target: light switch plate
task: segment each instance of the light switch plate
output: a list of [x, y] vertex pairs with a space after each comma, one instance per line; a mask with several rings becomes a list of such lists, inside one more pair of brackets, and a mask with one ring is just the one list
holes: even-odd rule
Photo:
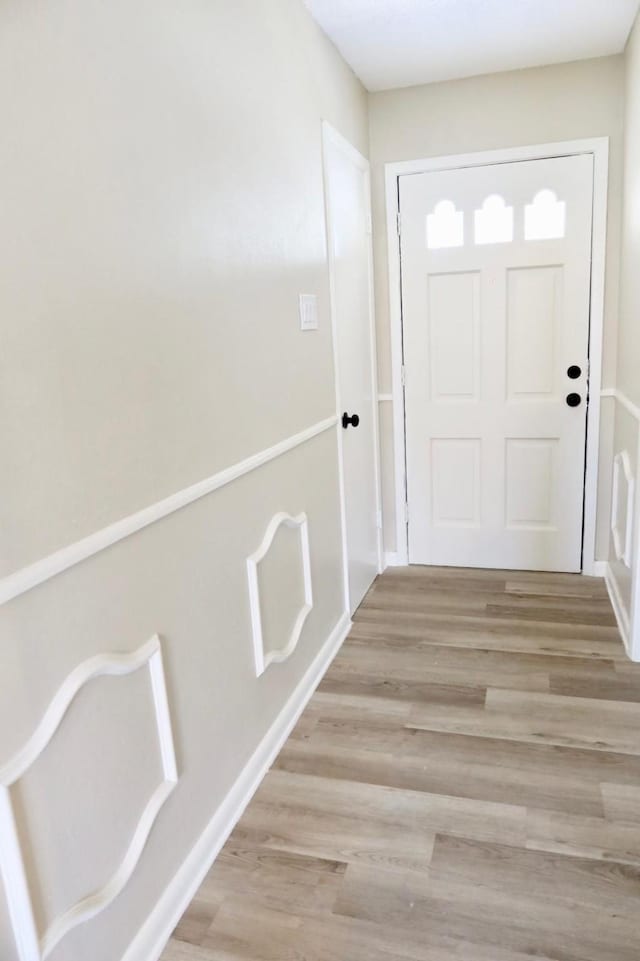
[[299, 294], [300, 327], [302, 331], [318, 330], [318, 299], [316, 294]]

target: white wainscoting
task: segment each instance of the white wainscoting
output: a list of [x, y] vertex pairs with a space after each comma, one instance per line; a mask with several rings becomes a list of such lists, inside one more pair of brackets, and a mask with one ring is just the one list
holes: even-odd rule
[[337, 425], [337, 416], [334, 415], [238, 463], [176, 493], [30, 565], [0, 580], [0, 604], [5, 603], [131, 535], [277, 458]]
[[615, 615], [618, 628], [628, 655], [633, 660], [632, 650], [632, 642], [630, 614], [623, 599], [616, 579], [614, 575], [612, 566], [609, 562], [607, 565], [607, 571], [605, 575], [605, 581], [611, 602]]
[[615, 388], [606, 388], [601, 391], [601, 397], [609, 397], [613, 398], [619, 403], [640, 423], [640, 408], [636, 405], [620, 391]]
[[222, 848], [298, 720], [312, 695], [340, 648], [353, 624], [345, 612], [341, 617], [279, 714], [238, 777], [235, 783], [167, 887], [120, 961], [157, 961], [176, 925], [191, 901]]
[[[271, 663], [280, 663], [287, 659], [294, 651], [300, 638], [306, 620], [313, 606], [310, 547], [307, 515], [303, 512], [295, 517], [280, 511], [271, 520], [259, 548], [247, 558], [247, 570], [256, 676], [260, 677]], [[302, 568], [304, 591], [304, 599], [290, 635], [280, 647], [265, 651], [259, 579], [259, 566], [269, 552], [277, 533], [282, 526], [298, 529], [300, 541], [300, 559]]]
[[[158, 814], [178, 780], [171, 723], [167, 699], [160, 641], [156, 635], [139, 649], [129, 654], [106, 654], [95, 656], [76, 667], [61, 685], [31, 737], [17, 754], [0, 769], [0, 869], [4, 883], [10, 918], [20, 961], [43, 961], [70, 930], [104, 910], [122, 891], [135, 869]], [[157, 734], [161, 757], [163, 778], [148, 802], [138, 821], [133, 837], [115, 873], [97, 890], [90, 893], [53, 921], [41, 935], [37, 930], [21, 845], [11, 801], [11, 789], [44, 751], [58, 729], [70, 705], [79, 692], [90, 680], [102, 676], [121, 676], [133, 673], [146, 665], [149, 671]]]
[[[638, 453], [635, 467], [627, 449], [618, 450], [614, 455], [610, 519], [611, 539], [615, 560], [607, 563], [605, 579], [619, 629], [629, 656], [632, 660], [640, 661], [640, 520], [638, 508], [638, 476], [640, 472], [640, 408], [636, 405], [619, 390], [613, 388], [602, 391], [602, 396], [612, 398], [629, 414], [636, 420], [638, 428]], [[631, 585], [630, 601], [625, 595], [620, 576], [626, 568]]]
[[[159, 637], [155, 637], [132, 654], [104, 654], [91, 658], [74, 669], [61, 686], [27, 744], [8, 763], [0, 767], [0, 875], [6, 888], [10, 920], [20, 961], [44, 961], [71, 929], [104, 911], [123, 890], [137, 866], [159, 812], [176, 785], [178, 779]], [[155, 720], [162, 762], [162, 779], [142, 812], [131, 841], [116, 871], [99, 887], [54, 919], [43, 932], [38, 930], [10, 790], [46, 748], [79, 691], [95, 676], [130, 674], [147, 664], [149, 670], [155, 710]], [[149, 960], [150, 950], [137, 948], [150, 939], [157, 957], [193, 894], [272, 762], [351, 627], [351, 621], [345, 612], [294, 692], [159, 903], [146, 922], [125, 957]], [[308, 524], [306, 513], [295, 517], [281, 512], [272, 518], [260, 546], [248, 560], [253, 640], [258, 676], [272, 662], [285, 659], [294, 651], [313, 602]], [[0, 605], [8, 602], [135, 533], [338, 426], [336, 414], [248, 458], [0, 580]], [[298, 528], [305, 599], [291, 634], [281, 648], [264, 653], [258, 579], [258, 569], [282, 524]]]
[[635, 480], [628, 450], [617, 452], [614, 458], [613, 466], [611, 526], [612, 540], [616, 559], [624, 563], [627, 568], [631, 569], [632, 563], [633, 528], [635, 497]]

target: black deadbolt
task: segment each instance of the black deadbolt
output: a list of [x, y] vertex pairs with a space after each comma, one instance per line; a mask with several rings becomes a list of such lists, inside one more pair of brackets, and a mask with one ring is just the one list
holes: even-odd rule
[[581, 398], [579, 394], [575, 393], [570, 393], [566, 398], [567, 405], [571, 407], [575, 407], [579, 406], [581, 402]]
[[355, 414], [350, 416], [345, 412], [342, 417], [342, 425], [344, 429], [347, 429], [349, 425], [353, 426], [354, 428], [358, 428], [360, 420], [359, 415]]
[[581, 375], [582, 372], [580, 367], [576, 365], [571, 365], [567, 371], [567, 376], [571, 379], [578, 379]]

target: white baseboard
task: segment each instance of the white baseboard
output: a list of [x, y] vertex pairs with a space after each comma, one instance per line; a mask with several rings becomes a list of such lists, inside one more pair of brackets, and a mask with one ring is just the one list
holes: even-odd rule
[[193, 898], [214, 861], [269, 769], [350, 630], [351, 622], [346, 612], [339, 621], [245, 767], [209, 823], [125, 952], [121, 961], [158, 961], [176, 925]]
[[385, 567], [394, 567], [401, 566], [398, 556], [397, 552], [385, 552], [384, 557], [384, 561]]
[[611, 569], [611, 565], [607, 562], [606, 567], [605, 581], [618, 626], [625, 648], [627, 655], [633, 660], [631, 648], [631, 640], [629, 620], [623, 604]]
[[[605, 561], [594, 561], [591, 569], [583, 572], [586, 576], [591, 576], [605, 578], [607, 573], [608, 563]], [[384, 564], [385, 568], [390, 567], [404, 566], [404, 562], [400, 560], [399, 556], [397, 552], [384, 552]]]

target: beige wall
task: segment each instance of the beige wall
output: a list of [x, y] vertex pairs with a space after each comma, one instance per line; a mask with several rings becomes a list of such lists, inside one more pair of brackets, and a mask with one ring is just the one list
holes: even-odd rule
[[[0, 504], [0, 576], [5, 576], [329, 417], [335, 410], [321, 170], [321, 118], [326, 118], [363, 152], [368, 150], [367, 103], [363, 89], [297, 0], [138, 0], [6, 0], [0, 10], [0, 149], [3, 277], [0, 286], [0, 444], [3, 464]], [[63, 939], [50, 961], [117, 961], [343, 614], [335, 432], [330, 431], [8, 602], [0, 610], [0, 768], [22, 746], [67, 675], [83, 660], [104, 651], [133, 651], [157, 631], [162, 637], [180, 780], [161, 814], [131, 882], [110, 908]], [[148, 687], [142, 676], [90, 682], [78, 696], [50, 747], [13, 793], [40, 923], [49, 921], [114, 871], [159, 774]], [[276, 511], [308, 513], [315, 605], [293, 656], [255, 680], [245, 564]], [[319, 294], [320, 331], [299, 333], [296, 301], [300, 291]], [[275, 597], [292, 564], [285, 537], [262, 574]], [[0, 892], [0, 957], [14, 961], [15, 952]], [[287, 633], [294, 611], [273, 609], [266, 611], [270, 631]]]
[[[364, 153], [368, 148], [367, 99], [362, 88], [297, 0], [155, 1], [7, 0], [0, 9], [2, 280], [0, 287], [0, 439], [4, 469], [0, 506], [0, 579], [333, 414], [334, 396], [320, 154], [320, 120], [325, 117]], [[335, 436], [331, 430], [1, 606], [0, 767], [22, 747], [68, 674], [83, 660], [104, 651], [133, 651], [157, 631], [162, 639], [180, 779], [123, 894], [105, 911], [64, 938], [51, 961], [115, 961], [125, 950], [335, 626], [342, 613]], [[42, 926], [114, 871], [160, 773], [144, 673], [125, 679], [100, 679], [83, 688], [51, 744], [13, 793], [38, 922]], [[622, 58], [602, 60], [370, 96], [382, 393], [390, 389], [382, 164], [392, 160], [599, 135], [611, 136], [610, 265], [618, 262]], [[289, 660], [255, 679], [245, 565], [275, 513], [282, 510], [309, 514], [314, 605], [297, 649]], [[263, 573], [269, 633], [288, 632], [292, 611], [281, 610], [282, 582], [292, 580], [291, 540], [280, 540]], [[608, 279], [605, 384], [614, 383], [617, 277], [613, 268]], [[388, 550], [392, 548], [391, 422], [387, 405], [382, 416]], [[296, 296], [315, 291], [320, 299], [320, 331], [299, 334]], [[0, 892], [0, 958], [17, 957]], [[621, 359], [620, 378], [634, 398], [633, 373]], [[635, 292], [627, 284], [626, 316], [633, 317]], [[620, 336], [635, 344], [632, 322]]]
[[[325, 115], [363, 151], [368, 146], [365, 93], [296, 0], [220, 3], [168, 4], [57, 0], [50, 4], [9, 0], [0, 14], [0, 69], [4, 134], [0, 147], [2, 176], [3, 348], [1, 353], [3, 484], [0, 512], [3, 575], [309, 425], [332, 409], [331, 342], [327, 311], [325, 247], [320, 161], [320, 117]], [[324, 322], [318, 336], [300, 337], [295, 320], [297, 293], [318, 290]]]
[[[618, 515], [624, 517], [627, 510], [634, 511], [634, 520], [640, 507], [640, 300], [640, 21], [636, 21], [625, 54], [625, 125], [624, 184], [622, 214], [622, 239], [620, 263], [620, 304], [618, 337], [617, 400], [608, 401], [615, 422], [614, 457], [627, 456], [636, 490], [635, 503], [628, 503], [627, 486], [622, 473], [618, 487]], [[614, 591], [614, 599], [635, 658], [640, 660], [640, 611], [634, 614], [632, 600], [634, 583], [640, 575], [640, 545], [637, 541], [637, 524], [636, 541], [632, 554], [630, 567], [617, 558], [612, 537], [609, 552], [610, 569], [609, 575]], [[624, 404], [624, 400], [631, 402], [635, 417]]]
[[[610, 139], [610, 174], [605, 333], [603, 384], [611, 387], [615, 378], [623, 118], [623, 60], [622, 56], [512, 72], [374, 94], [370, 95], [370, 151], [372, 170], [380, 390], [384, 393], [391, 391], [391, 381], [384, 184], [384, 164], [388, 162], [608, 135]], [[598, 557], [607, 558], [609, 489], [612, 427], [605, 411], [603, 418], [600, 481], [600, 501], [604, 506], [599, 512], [598, 537]], [[383, 465], [386, 551], [395, 551], [394, 485], [389, 465]], [[383, 456], [392, 457], [391, 419], [384, 417], [387, 427], [382, 439]]]
[[[609, 579], [615, 586], [614, 603], [619, 606], [618, 612], [623, 618], [623, 632], [626, 636], [627, 646], [631, 646], [631, 623], [633, 580], [637, 572], [637, 549], [635, 563], [628, 567], [624, 559], [616, 556], [612, 536], [609, 554]], [[626, 452], [633, 479], [637, 476], [637, 465], [640, 452], [639, 437], [639, 422], [620, 403], [615, 404], [614, 455]], [[626, 515], [628, 508], [628, 482], [623, 469], [619, 468], [618, 497], [619, 527], [622, 541], [624, 541]], [[640, 658], [640, 649], [636, 653]]]
[[624, 392], [633, 403], [640, 406], [640, 172], [640, 21], [636, 21], [626, 52], [625, 146], [624, 167], [624, 202], [622, 222], [621, 291], [617, 387]]

